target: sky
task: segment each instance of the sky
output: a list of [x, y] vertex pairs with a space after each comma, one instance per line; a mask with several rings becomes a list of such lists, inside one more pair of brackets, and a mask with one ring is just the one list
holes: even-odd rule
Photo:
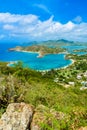
[[0, 40], [1, 42], [5, 41], [18, 42], [38, 41], [54, 40], [63, 39], [75, 41], [80, 41], [87, 42], [87, 0], [0, 0]]

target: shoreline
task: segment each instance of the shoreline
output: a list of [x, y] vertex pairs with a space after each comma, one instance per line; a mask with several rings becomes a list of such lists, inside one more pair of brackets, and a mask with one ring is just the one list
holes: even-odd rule
[[[73, 64], [74, 64], [75, 61], [72, 59], [70, 59], [72, 63], [70, 63], [70, 64], [63, 67], [58, 68], [54, 68], [53, 70], [65, 69]], [[52, 69], [48, 69], [50, 70], [37, 70], [35, 71], [44, 72], [48, 72], [52, 70]]]
[[38, 54], [37, 58], [41, 58], [45, 55], [43, 55], [39, 52], [29, 51], [17, 50], [14, 51], [20, 52], [29, 53]]
[[[71, 63], [70, 64], [63, 67], [58, 68], [54, 68], [53, 70], [57, 71], [57, 70], [61, 69], [65, 69], [73, 64], [74, 64], [75, 61], [73, 59], [69, 59], [71, 60]], [[7, 65], [9, 67], [11, 66], [9, 65], [15, 64], [19, 61], [10, 61]], [[39, 72], [48, 72], [52, 70], [52, 69], [45, 70], [38, 70], [32, 69]]]
[[30, 53], [35, 53], [39, 54], [39, 52], [29, 51], [18, 50], [14, 50], [18, 52]]
[[64, 52], [54, 53], [48, 53], [43, 55], [43, 53], [42, 55], [40, 51], [38, 52], [30, 51], [18, 50], [14, 50], [14, 51], [27, 53], [33, 53], [38, 54], [37, 58], [41, 58], [45, 56], [45, 55], [56, 54], [66, 54], [64, 55], [68, 54], [68, 52]]
[[7, 65], [9, 68], [10, 65], [15, 64], [19, 61], [11, 61], [10, 62], [9, 61]]
[[[33, 52], [33, 51], [14, 50], [18, 52], [24, 52], [24, 53], [34, 53], [39, 55], [37, 55], [37, 58], [41, 58], [44, 57], [45, 55], [43, 55], [40, 52]], [[53, 70], [65, 69], [73, 64], [74, 64], [75, 61], [73, 59], [67, 59], [71, 61], [71, 63], [70, 64], [63, 67], [60, 67], [60, 68], [54, 68]], [[11, 65], [17, 63], [18, 61], [11, 61], [7, 64], [7, 66], [10, 66]], [[48, 70], [34, 70], [39, 72], [48, 72], [48, 71], [51, 71], [52, 69], [48, 69]], [[65, 55], [68, 54], [68, 52], [55, 53], [55, 54], [65, 54]], [[65, 56], [64, 57], [65, 58]], [[47, 55], [47, 54], [46, 54]], [[48, 54], [49, 55], [49, 54]]]
[[65, 69], [73, 64], [74, 64], [75, 61], [73, 59], [69, 59], [71, 60], [71, 63], [70, 64], [65, 66], [66, 67], [61, 67], [64, 69]]

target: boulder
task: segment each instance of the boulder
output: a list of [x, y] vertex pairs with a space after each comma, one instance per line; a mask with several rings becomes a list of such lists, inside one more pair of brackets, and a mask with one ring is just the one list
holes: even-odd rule
[[34, 112], [33, 106], [29, 105], [30, 104], [20, 103], [11, 103], [13, 104], [9, 104], [6, 110], [6, 111], [2, 116], [0, 120], [0, 130], [29, 130], [30, 128], [31, 121], [33, 116], [33, 112]]
[[[62, 122], [60, 121], [65, 120], [65, 122], [68, 122], [69, 118], [67, 115], [61, 112], [58, 112], [53, 109], [51, 109], [43, 105], [38, 105], [34, 110], [34, 107], [32, 105], [24, 103], [13, 103], [9, 104], [7, 108], [5, 113], [2, 116], [0, 120], [0, 130], [41, 130], [48, 129], [46, 130], [53, 128], [55, 130], [56, 130], [60, 129], [59, 122]], [[55, 124], [56, 122], [56, 126]], [[84, 130], [83, 128], [82, 130]]]

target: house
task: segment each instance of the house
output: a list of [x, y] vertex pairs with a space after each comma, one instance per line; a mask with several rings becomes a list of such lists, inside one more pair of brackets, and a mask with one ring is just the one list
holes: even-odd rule
[[75, 84], [75, 82], [68, 82], [68, 84], [74, 86]]
[[84, 77], [87, 78], [87, 70], [84, 74]]
[[87, 81], [83, 81], [81, 82], [82, 86], [80, 89], [80, 90], [84, 90], [87, 89]]
[[58, 78], [55, 78], [54, 81], [55, 82], [57, 83], [58, 82]]
[[77, 79], [80, 79], [78, 80], [82, 79], [82, 76], [81, 75], [77, 75]]

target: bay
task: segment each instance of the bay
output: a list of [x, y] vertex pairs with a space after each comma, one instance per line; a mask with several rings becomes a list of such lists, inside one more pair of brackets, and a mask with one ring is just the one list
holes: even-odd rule
[[36, 53], [20, 52], [14, 51], [10, 51], [7, 49], [17, 46], [25, 46], [23, 45], [27, 46], [25, 44], [9, 43], [0, 43], [0, 61], [7, 62], [21, 61], [23, 62], [23, 66], [26, 67], [36, 70], [46, 70], [57, 69], [63, 67], [64, 67], [71, 64], [73, 62], [70, 60], [66, 60], [65, 58], [65, 54], [50, 54], [43, 56], [45, 57], [40, 58], [36, 57], [39, 55]]

